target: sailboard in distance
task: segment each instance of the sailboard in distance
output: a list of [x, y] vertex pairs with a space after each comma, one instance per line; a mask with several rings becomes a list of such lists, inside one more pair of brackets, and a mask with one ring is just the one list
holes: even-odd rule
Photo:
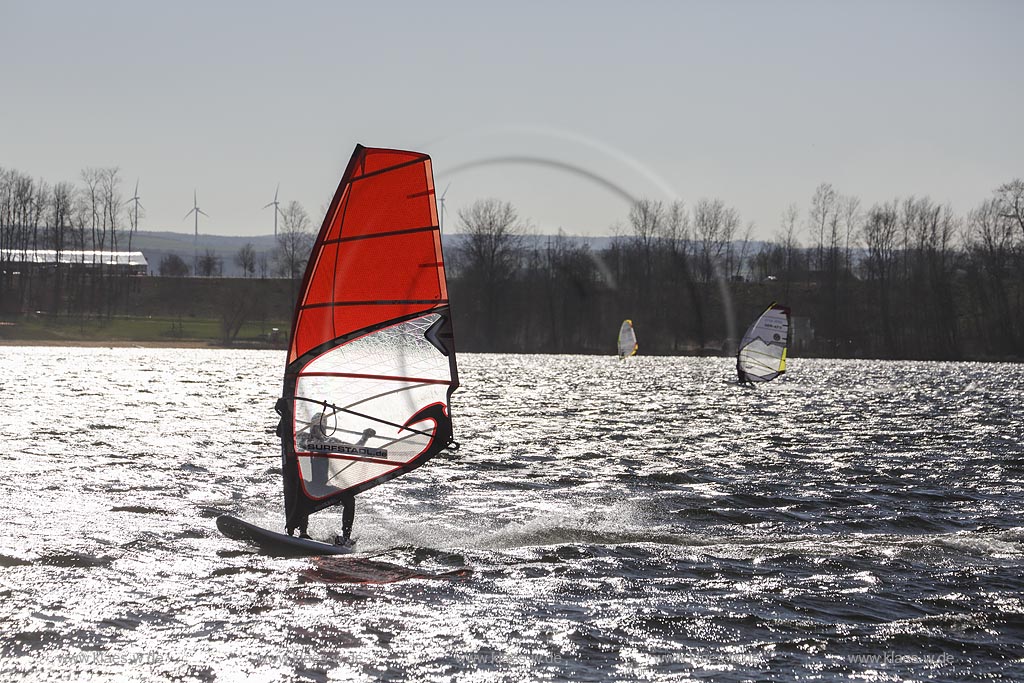
[[621, 359], [635, 355], [638, 349], [637, 337], [631, 319], [625, 319], [620, 326], [617, 344], [618, 356]]
[[737, 371], [740, 383], [765, 382], [770, 381], [786, 372], [787, 357], [792, 338], [791, 312], [789, 308], [773, 302], [751, 325], [742, 337], [737, 354]]

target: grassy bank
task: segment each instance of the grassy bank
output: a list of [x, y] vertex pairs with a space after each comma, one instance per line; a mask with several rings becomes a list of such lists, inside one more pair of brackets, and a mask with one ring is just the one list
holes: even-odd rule
[[[165, 345], [207, 345], [213, 347], [226, 347], [223, 341], [220, 320], [211, 318], [142, 316], [115, 316], [111, 318], [69, 319], [35, 315], [26, 315], [0, 321], [0, 339], [9, 342], [25, 341], [30, 342], [75, 343], [130, 342]], [[287, 342], [288, 323], [280, 321], [246, 323], [229, 346], [243, 348], [284, 348]]]

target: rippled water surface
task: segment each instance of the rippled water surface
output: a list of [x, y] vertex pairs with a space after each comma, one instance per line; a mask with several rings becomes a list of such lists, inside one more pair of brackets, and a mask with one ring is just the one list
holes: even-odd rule
[[[1024, 680], [1024, 532], [1024, 367], [1011, 365], [795, 360], [788, 375], [756, 392], [735, 386], [731, 359], [462, 355], [453, 412], [461, 450], [357, 497], [358, 556], [325, 559], [272, 557], [219, 535], [213, 520], [225, 511], [276, 529], [283, 519], [273, 404], [279, 392], [283, 352], [0, 347], [0, 488], [0, 679], [520, 681], [527, 680]], [[316, 515], [310, 532], [326, 536], [340, 527], [338, 514]]]

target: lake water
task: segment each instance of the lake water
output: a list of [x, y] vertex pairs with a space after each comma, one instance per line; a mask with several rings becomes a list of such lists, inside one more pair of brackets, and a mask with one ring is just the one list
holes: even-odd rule
[[[317, 680], [451, 681], [866, 680], [871, 681], [1024, 679], [1024, 365], [794, 360], [789, 374], [755, 392], [735, 385], [732, 359], [462, 355], [452, 415], [462, 449], [357, 497], [357, 556], [323, 559], [271, 557], [220, 535], [213, 520], [226, 511], [277, 530], [283, 523], [275, 412], [284, 353], [218, 350], [0, 347], [0, 454], [5, 472], [0, 485], [0, 679], [240, 681]], [[311, 533], [326, 536], [340, 527], [340, 514], [314, 515]]]

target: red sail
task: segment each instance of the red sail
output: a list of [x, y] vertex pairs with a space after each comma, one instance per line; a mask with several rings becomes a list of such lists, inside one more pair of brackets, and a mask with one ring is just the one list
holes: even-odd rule
[[312, 249], [295, 312], [283, 393], [291, 427], [283, 435], [287, 527], [301, 527], [306, 515], [416, 468], [453, 443], [448, 401], [458, 382], [430, 157], [419, 153], [357, 146]]
[[430, 157], [421, 153], [357, 147], [325, 218], [307, 268], [292, 330], [289, 363], [321, 345], [347, 334], [433, 306], [447, 304], [447, 292]]

